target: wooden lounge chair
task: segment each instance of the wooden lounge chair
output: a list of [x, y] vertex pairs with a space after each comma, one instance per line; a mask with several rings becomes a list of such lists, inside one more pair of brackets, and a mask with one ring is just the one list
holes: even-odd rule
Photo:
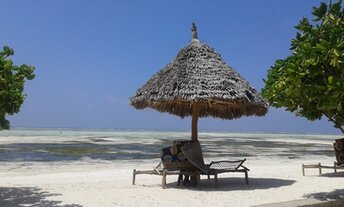
[[[172, 162], [168, 160], [162, 155], [162, 161], [155, 167], [151, 170], [138, 170], [134, 169], [133, 172], [132, 184], [135, 185], [136, 177], [137, 174], [142, 174], [157, 175], [162, 176], [162, 188], [166, 188], [166, 179], [167, 175], [179, 175], [178, 183], [179, 185], [180, 181], [181, 175], [188, 176], [196, 176], [198, 181], [197, 182], [197, 186], [200, 187], [200, 175], [208, 175], [208, 180], [213, 174], [216, 188], [218, 186], [217, 182], [217, 178], [219, 173], [233, 172], [240, 172], [245, 173], [246, 184], [248, 184], [248, 173], [249, 169], [242, 165], [246, 159], [233, 161], [214, 161], [209, 164], [204, 164], [203, 156], [201, 147], [198, 141], [177, 141], [171, 148], [172, 152], [174, 146], [178, 145], [173, 154], [181, 156], [176, 161]], [[164, 154], [164, 151], [169, 151], [170, 147], [162, 148], [162, 154]], [[183, 159], [180, 158], [185, 156], [185, 158]], [[167, 157], [171, 157], [168, 154]], [[179, 154], [182, 153], [183, 155]]]
[[169, 170], [165, 169], [162, 165], [162, 163], [161, 161], [158, 165], [151, 170], [138, 170], [134, 169], [133, 172], [132, 185], [135, 185], [136, 179], [136, 175], [138, 174], [142, 174], [157, 175], [162, 176], [162, 188], [165, 188], [166, 186], [166, 179], [167, 175], [179, 175], [180, 173], [180, 171], [178, 170]]
[[309, 169], [311, 168], [315, 169], [314, 168], [319, 170], [319, 175], [322, 175], [322, 169], [333, 169], [335, 174], [336, 172], [337, 174], [337, 170], [341, 170], [344, 169], [344, 164], [338, 165], [337, 161], [336, 163], [335, 161], [333, 166], [322, 165], [321, 163], [315, 164], [302, 164], [302, 173], [304, 177], [305, 175], [305, 169]]
[[315, 164], [302, 164], [302, 173], [304, 177], [305, 175], [305, 169], [314, 168], [319, 170], [319, 175], [323, 174], [322, 173], [322, 169], [333, 169], [336, 174], [338, 169], [339, 170], [344, 169], [344, 139], [336, 139], [334, 144], [333, 145], [336, 157], [336, 161], [335, 161], [333, 166], [322, 165], [321, 163]]
[[222, 173], [233, 172], [240, 172], [245, 174], [245, 178], [246, 184], [249, 184], [248, 173], [249, 169], [242, 164], [246, 161], [246, 159], [233, 161], [214, 161], [208, 164], [204, 164], [203, 155], [200, 143], [197, 141], [188, 143], [181, 147], [181, 149], [188, 160], [190, 162], [198, 169], [196, 170], [187, 170], [180, 172], [186, 175], [195, 176], [197, 177], [197, 186], [200, 187], [200, 175], [208, 175], [208, 179], [213, 174], [214, 178], [215, 185], [217, 188], [218, 184], [217, 177], [218, 179], [218, 174]]

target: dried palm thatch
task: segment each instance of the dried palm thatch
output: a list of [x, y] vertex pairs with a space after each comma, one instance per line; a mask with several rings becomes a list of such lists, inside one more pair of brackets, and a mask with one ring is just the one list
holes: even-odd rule
[[196, 26], [193, 23], [192, 32], [192, 38], [191, 43], [180, 51], [172, 62], [167, 65], [150, 79], [147, 83], [137, 90], [136, 95], [130, 98], [130, 104], [138, 109], [143, 109], [149, 107], [157, 110], [161, 112], [165, 112], [179, 116], [183, 118], [187, 116], [197, 116], [196, 125], [198, 117], [218, 117], [224, 119], [234, 119], [243, 116], [248, 116], [252, 115], [261, 116], [265, 115], [267, 111], [267, 104], [255, 89], [234, 70], [223, 61], [220, 55], [215, 50], [204, 43], [201, 43], [197, 38]]

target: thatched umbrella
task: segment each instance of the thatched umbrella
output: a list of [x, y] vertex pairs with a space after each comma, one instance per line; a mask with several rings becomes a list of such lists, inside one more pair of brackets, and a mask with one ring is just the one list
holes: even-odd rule
[[130, 104], [138, 109], [143, 109], [149, 107], [157, 110], [161, 112], [165, 112], [182, 117], [192, 116], [192, 140], [198, 140], [197, 125], [198, 117], [218, 117], [224, 119], [235, 119], [244, 116], [248, 116], [252, 115], [261, 116], [265, 115], [267, 111], [267, 104], [254, 88], [235, 71], [223, 61], [220, 55], [212, 48], [198, 40], [196, 27], [194, 23], [192, 25], [192, 38], [191, 43], [179, 52], [174, 60], [163, 68], [148, 81], [147, 83], [137, 90], [136, 95], [130, 98]]

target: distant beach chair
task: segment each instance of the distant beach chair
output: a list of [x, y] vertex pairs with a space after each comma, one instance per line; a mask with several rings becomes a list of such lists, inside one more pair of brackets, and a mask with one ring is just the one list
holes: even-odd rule
[[197, 186], [200, 187], [200, 175], [208, 175], [208, 180], [212, 174], [214, 177], [215, 186], [218, 187], [218, 174], [230, 172], [234, 173], [236, 172], [240, 172], [245, 174], [245, 178], [246, 184], [249, 184], [248, 173], [249, 169], [242, 164], [246, 161], [246, 159], [231, 161], [212, 161], [211, 163], [207, 164], [204, 163], [203, 155], [200, 143], [198, 141], [194, 141], [186, 144], [180, 148], [185, 156], [198, 170], [187, 170], [180, 172], [189, 176], [197, 176]]
[[334, 144], [333, 145], [337, 161], [335, 161], [333, 166], [328, 166], [320, 164], [322, 163], [314, 164], [302, 164], [302, 173], [304, 177], [305, 175], [305, 169], [314, 168], [319, 170], [319, 175], [323, 174], [322, 173], [322, 169], [333, 169], [335, 174], [336, 172], [337, 174], [337, 170], [342, 169], [344, 169], [344, 139], [336, 139]]
[[337, 161], [336, 163], [335, 161], [333, 166], [322, 165], [321, 163], [315, 164], [302, 164], [302, 173], [304, 177], [305, 175], [305, 169], [309, 169], [313, 168], [314, 170], [314, 168], [319, 170], [319, 175], [322, 175], [322, 169], [333, 169], [335, 174], [336, 172], [337, 174], [337, 170], [341, 170], [342, 168], [344, 171], [344, 164], [338, 165]]

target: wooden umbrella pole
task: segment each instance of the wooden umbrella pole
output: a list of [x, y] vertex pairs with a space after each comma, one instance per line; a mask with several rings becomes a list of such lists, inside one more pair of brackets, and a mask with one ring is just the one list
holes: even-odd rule
[[[193, 103], [195, 104], [192, 104], [192, 126], [191, 141], [197, 141], [198, 139], [198, 121], [200, 109], [200, 107], [197, 103]], [[194, 175], [190, 175], [190, 181], [192, 186], [197, 186], [198, 184], [197, 176], [193, 174]]]
[[200, 106], [197, 104], [193, 104], [192, 107], [192, 127], [191, 140], [193, 141], [198, 140], [198, 121], [200, 109]]

